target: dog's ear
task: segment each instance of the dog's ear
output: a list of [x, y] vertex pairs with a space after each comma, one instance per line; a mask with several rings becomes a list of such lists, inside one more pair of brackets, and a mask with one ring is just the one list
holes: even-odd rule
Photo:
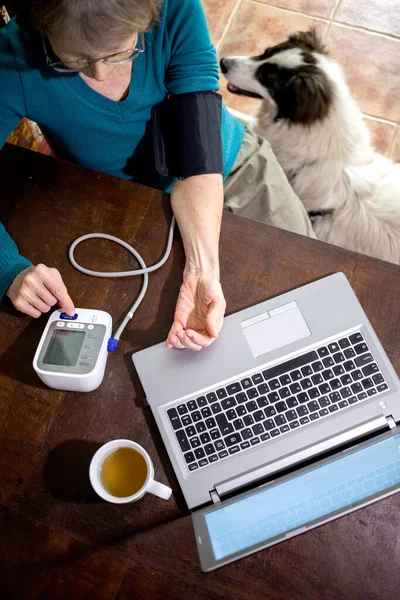
[[296, 70], [287, 82], [278, 103], [279, 110], [276, 119], [285, 118], [295, 123], [310, 124], [318, 120], [324, 119], [328, 115], [333, 99], [333, 91], [331, 83], [323, 72], [316, 65], [304, 65]]
[[328, 54], [326, 47], [322, 41], [319, 37], [315, 28], [310, 28], [310, 30], [303, 32], [300, 31], [290, 35], [288, 39], [288, 43], [294, 47], [298, 47], [311, 52], [317, 52], [321, 54]]

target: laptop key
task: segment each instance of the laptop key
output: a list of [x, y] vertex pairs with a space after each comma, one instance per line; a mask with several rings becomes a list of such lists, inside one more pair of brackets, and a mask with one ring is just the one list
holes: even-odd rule
[[190, 416], [188, 415], [183, 415], [181, 419], [182, 425], [186, 427], [187, 426], [191, 424], [192, 424], [192, 420]]
[[340, 363], [344, 361], [345, 361], [345, 357], [343, 353], [342, 352], [338, 352], [333, 355], [333, 358], [336, 364]]
[[296, 411], [299, 417], [302, 417], [308, 414], [308, 410], [306, 406], [302, 405], [297, 408]]
[[186, 414], [188, 411], [186, 405], [182, 404], [177, 407], [177, 410], [180, 415]]
[[342, 385], [339, 379], [336, 378], [330, 381], [330, 385], [332, 389], [332, 390], [336, 390], [342, 387]]
[[194, 426], [188, 426], [190, 427], [186, 427], [185, 431], [187, 436], [190, 437], [192, 437], [197, 434], [196, 430]]
[[309, 402], [307, 405], [308, 410], [312, 413], [313, 412], [318, 411], [320, 407], [317, 401], [314, 400], [314, 401]]
[[299, 401], [295, 398], [293, 397], [286, 399], [286, 402], [289, 408], [292, 408], [299, 405]]
[[359, 394], [357, 394], [357, 397], [359, 401], [361, 401], [367, 398], [368, 396], [366, 392], [362, 392]]
[[181, 448], [182, 452], [186, 452], [190, 450], [190, 445], [188, 439], [184, 430], [180, 429], [181, 430], [175, 431], [175, 433], [176, 437]]
[[329, 410], [326, 408], [324, 408], [319, 411], [319, 415], [322, 417], [323, 416], [325, 416], [329, 414]]
[[211, 409], [214, 415], [219, 413], [222, 412], [222, 409], [220, 404], [219, 403], [215, 403], [211, 405]]
[[200, 412], [199, 411], [195, 411], [191, 413], [191, 416], [194, 423], [195, 421], [195, 423], [202, 420], [202, 417]]
[[280, 426], [285, 424], [287, 422], [285, 416], [281, 414], [281, 415], [276, 416], [274, 420], [275, 420], [275, 424], [280, 427]]
[[250, 378], [246, 378], [242, 380], [241, 379], [241, 384], [243, 389], [245, 389], [249, 388], [253, 386], [253, 383], [251, 379]]
[[246, 415], [243, 419], [244, 422], [246, 426], [248, 426], [254, 424], [254, 420], [252, 416], [250, 415]]
[[286, 417], [289, 422], [294, 420], [297, 419], [298, 416], [295, 410], [290, 410], [285, 413], [285, 415]]
[[225, 448], [225, 442], [224, 444], [223, 440], [219, 439], [214, 442], [214, 445], [217, 451], [219, 451]]
[[364, 376], [369, 376], [379, 371], [378, 365], [375, 363], [371, 363], [366, 366], [362, 368], [362, 373], [363, 371]]
[[201, 413], [204, 419], [205, 418], [211, 417], [212, 413], [210, 407], [207, 406], [207, 407], [201, 409]]
[[172, 408], [167, 411], [168, 415], [172, 426], [174, 430], [181, 428], [181, 419], [180, 421], [176, 408]]
[[330, 369], [326, 369], [322, 374], [323, 377], [325, 381], [326, 381], [330, 380], [334, 378], [334, 374], [332, 370]]
[[289, 375], [287, 374], [285, 374], [280, 377], [279, 376], [279, 380], [282, 386], [285, 386], [290, 384], [291, 383], [291, 379]]
[[247, 414], [246, 407], [241, 405], [236, 408], [237, 415], [240, 417]]
[[353, 358], [355, 355], [355, 351], [351, 347], [344, 350], [344, 354], [347, 360], [348, 359]]
[[334, 365], [335, 364], [333, 358], [329, 356], [322, 360], [323, 363], [325, 368], [328, 368]]
[[270, 403], [272, 403], [276, 402], [280, 400], [279, 394], [276, 392], [272, 392], [267, 395], [267, 396]]
[[192, 437], [190, 440], [191, 447], [194, 449], [194, 448], [198, 448], [201, 444], [199, 438], [197, 437]]
[[253, 399], [257, 397], [259, 395], [258, 392], [257, 388], [254, 387], [247, 390], [247, 395], [249, 399]]
[[356, 381], [361, 380], [363, 377], [362, 371], [359, 369], [356, 370], [351, 373], [353, 380]]
[[334, 353], [338, 351], [339, 350], [339, 346], [337, 342], [332, 342], [334, 343], [328, 344], [328, 348], [331, 353]]
[[339, 402], [341, 400], [341, 396], [340, 396], [339, 392], [336, 391], [329, 394], [329, 398], [331, 401], [332, 402]]
[[307, 416], [303, 417], [300, 420], [301, 425], [303, 425], [310, 422], [310, 418]]
[[341, 377], [340, 378], [341, 381], [343, 385], [350, 385], [352, 382], [353, 381], [351, 376], [347, 373]]
[[281, 388], [279, 391], [280, 398], [283, 399], [287, 398], [291, 395], [288, 387], [283, 387], [285, 388]]
[[219, 458], [221, 458], [221, 459], [226, 457], [230, 455], [228, 454], [227, 450], [222, 450], [222, 451], [218, 453]]
[[201, 458], [205, 457], [205, 453], [203, 449], [204, 448], [198, 448], [195, 450], [195, 454], [197, 459], [201, 459]]
[[238, 445], [237, 445], [235, 446], [234, 446], [230, 448], [229, 449], [229, 454], [231, 454], [231, 455], [236, 453], [240, 451], [240, 449]]
[[368, 352], [369, 349], [365, 341], [354, 346], [354, 349], [357, 355], [364, 354], [362, 353]]
[[209, 433], [205, 432], [200, 435], [200, 439], [202, 443], [202, 444], [206, 444], [206, 443], [210, 442], [210, 437]]
[[214, 462], [218, 461], [218, 457], [215, 453], [214, 455], [208, 456], [208, 459], [210, 463], [214, 463]]
[[189, 465], [188, 466], [189, 471], [193, 471], [197, 469], [198, 469], [198, 464], [195, 462]]
[[307, 393], [305, 392], [301, 392], [303, 393], [298, 394], [297, 398], [299, 402], [300, 403], [304, 403], [306, 402], [310, 399]]
[[188, 452], [184, 454], [184, 457], [185, 459], [188, 464], [193, 462], [194, 460], [195, 462], [195, 457], [193, 452]]
[[342, 400], [344, 401], [339, 402], [339, 404], [338, 404], [340, 408], [343, 408], [348, 406], [348, 404], [347, 400]]
[[354, 394], [356, 394], [362, 392], [363, 390], [362, 386], [360, 382], [356, 382], [351, 385], [351, 388]]
[[380, 383], [377, 387], [377, 391], [380, 392], [382, 392], [388, 389], [389, 389], [387, 384], [385, 383], [381, 384]]
[[233, 427], [231, 423], [229, 423], [225, 415], [226, 414], [221, 413], [216, 416], [216, 420], [220, 429], [220, 430], [223, 435], [226, 435], [233, 432]]
[[341, 338], [338, 343], [341, 349], [348, 348], [350, 345], [350, 340], [349, 342], [348, 338]]
[[218, 399], [223, 399], [227, 397], [227, 391], [223, 388], [221, 388], [216, 391], [216, 396], [217, 394]]
[[337, 404], [333, 404], [328, 407], [329, 412], [331, 413], [335, 412], [339, 410], [339, 408]]
[[275, 424], [273, 420], [272, 419], [268, 419], [263, 423], [265, 431], [268, 432], [273, 429], [275, 428]]
[[196, 399], [197, 403], [200, 408], [206, 406], [207, 404], [207, 400], [205, 396], [203, 396]]
[[270, 439], [270, 437], [269, 433], [265, 433], [260, 436], [261, 441], [265, 441], [269, 439]]
[[376, 373], [378, 374], [373, 375], [372, 379], [376, 385], [380, 384], [384, 382], [384, 379], [381, 373]]
[[323, 383], [323, 379], [322, 375], [318, 373], [312, 376], [311, 379], [314, 385], [318, 385], [322, 383]]
[[362, 386], [363, 384], [364, 389], [367, 389], [373, 386], [373, 382], [371, 378], [368, 377], [362, 381]]
[[279, 435], [280, 433], [279, 429], [276, 428], [271, 431], [270, 432], [270, 436], [273, 438]]
[[246, 405], [245, 405], [248, 411], [248, 412], [252, 412], [256, 410], [257, 410], [258, 407], [256, 402], [253, 400], [248, 402], [247, 401]]
[[215, 451], [214, 445], [210, 443], [204, 446], [204, 449], [207, 455], [213, 454]]
[[319, 392], [318, 388], [313, 388], [308, 391], [308, 392], [310, 399], [314, 399], [320, 396], [320, 390]]
[[353, 404], [357, 402], [357, 398], [354, 396], [348, 399], [349, 404]]
[[250, 443], [249, 441], [245, 441], [240, 444], [240, 448], [243, 450], [248, 448], [250, 447]]
[[302, 378], [302, 374], [301, 374], [300, 370], [294, 370], [296, 371], [292, 371], [291, 374], [292, 381], [296, 382]]
[[358, 333], [352, 334], [349, 338], [351, 343], [354, 344], [355, 344], [364, 340], [364, 339], [361, 333], [360, 332], [356, 332]]
[[330, 402], [327, 396], [324, 396], [318, 399], [320, 400], [318, 401], [322, 409], [323, 408], [327, 406], [330, 405]]
[[325, 383], [319, 386], [320, 393], [324, 395], [324, 394], [328, 394], [331, 390], [331, 388], [329, 384], [327, 383]]
[[225, 443], [227, 447], [229, 447], [239, 443], [242, 439], [240, 433], [236, 432], [238, 433], [234, 433], [224, 438]]
[[339, 376], [346, 372], [345, 371], [342, 365], [340, 364], [333, 367], [333, 371], [336, 376]]
[[189, 411], [193, 411], [197, 408], [197, 404], [195, 400], [192, 400], [187, 403], [187, 408], [188, 406]]
[[268, 418], [272, 417], [272, 416], [276, 415], [276, 409], [272, 406], [267, 406], [264, 410], [265, 417]]
[[240, 392], [242, 388], [241, 389], [241, 384], [238, 382], [237, 382], [226, 386], [226, 388], [227, 392], [231, 395]]
[[209, 459], [205, 458], [201, 460], [200, 460], [198, 464], [199, 464], [200, 467], [206, 466], [208, 464], [208, 460]]
[[317, 361], [313, 363], [312, 364], [311, 366], [314, 372], [314, 373], [318, 373], [324, 369], [323, 363], [321, 361]]
[[226, 410], [231, 408], [237, 404], [236, 400], [232, 397], [229, 397], [221, 401], [221, 405], [224, 410]]
[[252, 376], [252, 380], [255, 385], [257, 385], [263, 382], [263, 377], [260, 373]]
[[301, 369], [301, 371], [304, 377], [307, 377], [313, 374], [313, 371], [310, 365], [307, 365]]
[[297, 381], [289, 386], [290, 391], [294, 394], [300, 393], [302, 389], [299, 383]]
[[368, 396], [372, 396], [377, 394], [377, 390], [374, 388], [370, 388], [369, 390], [368, 388], [367, 394], [368, 392]]
[[269, 381], [269, 386], [272, 391], [278, 389], [280, 386], [279, 380], [277, 379], [271, 379], [273, 380]]
[[237, 393], [235, 397], [237, 402], [240, 403], [246, 402], [248, 400], [247, 395], [243, 392]]
[[208, 429], [212, 429], [212, 428], [216, 427], [216, 422], [214, 418], [212, 417], [211, 417], [207, 419], [206, 418], [205, 422]]
[[292, 430], [298, 428], [300, 425], [299, 421], [297, 420], [290, 422], [290, 427]]
[[266, 397], [264, 396], [258, 397], [256, 401], [259, 407], [259, 408], [263, 408], [268, 405], [268, 401]]
[[346, 387], [341, 390], [340, 391], [341, 397], [345, 399], [351, 396], [352, 396], [352, 392], [349, 387]]
[[260, 443], [260, 439], [257, 437], [256, 437], [252, 439], [251, 438], [250, 442], [252, 446], [256, 445], [256, 444]]
[[329, 353], [328, 348], [326, 347], [322, 347], [317, 350], [318, 354], [321, 358], [326, 357]]
[[235, 410], [236, 409], [229, 409], [226, 413], [227, 418], [231, 421], [237, 418], [237, 414]]
[[310, 414], [310, 420], [313, 421], [317, 420], [319, 417], [319, 416], [318, 412], [312, 412], [314, 413]]
[[217, 394], [216, 396], [215, 392], [211, 392], [207, 394], [206, 395], [207, 399], [210, 404], [216, 401], [217, 401]]
[[266, 394], [269, 390], [269, 387], [267, 383], [263, 383], [259, 385], [258, 384], [257, 388], [259, 392], [260, 395]]
[[257, 423], [263, 420], [264, 420], [265, 416], [264, 415], [264, 411], [260, 410], [257, 410], [253, 415], [253, 417], [256, 422]]
[[253, 433], [251, 429], [249, 428], [247, 428], [243, 430], [242, 429], [241, 434], [243, 439], [246, 440], [251, 438], [252, 436], [253, 438]]
[[346, 371], [348, 372], [356, 368], [356, 367], [353, 361], [351, 360], [347, 361], [343, 364], [343, 365]]
[[280, 413], [286, 411], [288, 408], [287, 404], [283, 401], [279, 401], [281, 402], [276, 403], [275, 408], [278, 413]]
[[371, 362], [373, 362], [373, 356], [369, 353], [358, 356], [354, 359], [354, 361], [357, 367], [361, 367]]
[[253, 434], [256, 435], [261, 435], [264, 431], [264, 429], [261, 423], [258, 423], [252, 427]]
[[242, 419], [235, 419], [237, 420], [233, 421], [233, 425], [236, 431], [237, 431], [244, 428], [245, 427], [244, 423]]

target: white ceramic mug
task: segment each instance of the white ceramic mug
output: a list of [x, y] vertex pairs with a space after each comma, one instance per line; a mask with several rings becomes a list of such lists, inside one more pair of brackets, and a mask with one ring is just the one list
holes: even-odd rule
[[[134, 502], [143, 497], [147, 491], [163, 499], [169, 499], [172, 493], [171, 488], [154, 480], [154, 468], [150, 457], [143, 447], [132, 441], [125, 439], [119, 439], [107, 443], [97, 450], [91, 461], [89, 472], [90, 481], [93, 488], [100, 497], [109, 502], [118, 504]], [[105, 489], [101, 480], [101, 471], [104, 460], [111, 453], [122, 447], [127, 448], [131, 448], [135, 450], [144, 458], [147, 468], [147, 476], [144, 484], [135, 494], [125, 497], [117, 497], [110, 494]]]

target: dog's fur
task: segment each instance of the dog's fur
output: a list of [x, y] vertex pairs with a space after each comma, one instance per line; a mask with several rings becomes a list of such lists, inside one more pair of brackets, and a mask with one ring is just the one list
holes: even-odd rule
[[228, 88], [231, 92], [263, 99], [258, 115], [254, 118], [232, 111], [240, 119], [269, 141], [292, 186], [312, 218], [315, 232], [319, 239], [370, 255], [400, 264], [400, 166], [373, 151], [370, 142], [369, 133], [359, 109], [351, 97], [338, 64], [330, 57], [315, 32], [315, 30], [293, 34], [284, 43], [266, 50], [262, 55], [254, 57], [230, 57], [221, 59], [221, 68], [228, 81]]

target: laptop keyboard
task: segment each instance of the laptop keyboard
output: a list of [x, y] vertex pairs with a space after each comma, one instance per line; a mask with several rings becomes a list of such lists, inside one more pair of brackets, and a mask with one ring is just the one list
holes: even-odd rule
[[182, 402], [166, 410], [189, 471], [197, 470], [285, 434], [358, 403], [387, 391], [389, 387], [361, 333], [357, 332], [285, 362], [236, 381], [195, 398]]

